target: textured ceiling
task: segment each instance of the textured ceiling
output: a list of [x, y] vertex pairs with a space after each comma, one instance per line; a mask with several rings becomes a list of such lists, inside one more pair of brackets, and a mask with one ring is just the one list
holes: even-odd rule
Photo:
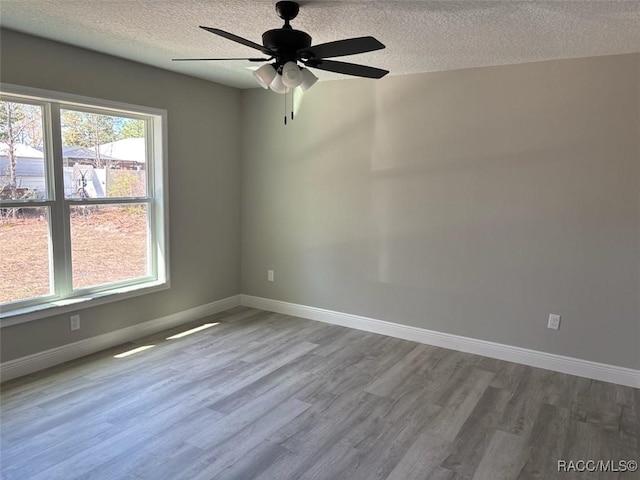
[[[302, 9], [291, 25], [310, 34], [314, 44], [345, 38], [372, 35], [388, 47], [384, 50], [339, 59], [387, 69], [394, 75], [588, 56], [640, 52], [640, 0], [601, 1], [597, 0], [524, 1], [516, 0], [466, 1], [450, 0], [440, 1], [311, 0], [299, 2]], [[219, 28], [260, 43], [264, 30], [281, 27], [283, 22], [275, 13], [275, 1], [135, 0], [0, 0], [0, 24], [4, 27], [114, 55], [166, 69], [242, 88], [256, 87], [247, 62], [170, 62], [173, 57], [235, 57], [255, 56], [259, 52], [198, 29], [199, 24]], [[321, 79], [348, 78], [340, 75], [314, 70]]]

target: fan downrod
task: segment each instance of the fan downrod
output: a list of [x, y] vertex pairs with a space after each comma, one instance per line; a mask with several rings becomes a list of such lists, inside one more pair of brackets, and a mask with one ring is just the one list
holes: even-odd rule
[[296, 17], [299, 12], [299, 3], [292, 1], [277, 1], [275, 8], [278, 15], [281, 19], [285, 20], [285, 24], [287, 24]]
[[280, 66], [289, 61], [296, 62], [296, 52], [311, 46], [311, 36], [304, 32], [292, 28], [289, 21], [295, 18], [299, 12], [299, 3], [292, 1], [278, 1], [275, 7], [278, 14], [285, 22], [284, 26], [279, 29], [273, 29], [263, 33], [262, 38], [264, 47], [276, 53], [277, 60], [276, 64]]

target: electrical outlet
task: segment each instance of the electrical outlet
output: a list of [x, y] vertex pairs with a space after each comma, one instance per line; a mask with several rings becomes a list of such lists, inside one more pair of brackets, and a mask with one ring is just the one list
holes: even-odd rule
[[80, 316], [81, 315], [78, 314], [70, 316], [70, 327], [71, 331], [80, 329]]
[[548, 328], [551, 329], [558, 330], [560, 326], [561, 316], [556, 314], [550, 314], [549, 317], [548, 324]]
[[274, 271], [272, 270], [268, 270], [267, 275], [267, 277], [268, 281], [273, 282], [274, 280]]

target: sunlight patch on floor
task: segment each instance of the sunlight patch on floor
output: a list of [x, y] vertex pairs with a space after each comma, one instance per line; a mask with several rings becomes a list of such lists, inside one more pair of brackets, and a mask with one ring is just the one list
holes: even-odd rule
[[115, 354], [114, 358], [124, 358], [129, 356], [146, 350], [154, 347], [156, 345], [146, 345], [144, 346], [138, 347], [124, 352], [116, 355]]
[[167, 337], [167, 340], [182, 338], [183, 337], [211, 327], [215, 326], [219, 324], [219, 322], [215, 322], [217, 323], [208, 323], [192, 329], [185, 331], [169, 337]]

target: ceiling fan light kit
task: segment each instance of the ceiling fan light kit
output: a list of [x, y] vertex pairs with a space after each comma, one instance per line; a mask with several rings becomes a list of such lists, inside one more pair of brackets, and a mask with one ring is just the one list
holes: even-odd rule
[[301, 72], [302, 72], [303, 80], [300, 86], [303, 93], [305, 92], [318, 81], [318, 77], [315, 76], [312, 72], [305, 68], [303, 68]]
[[303, 76], [299, 67], [295, 61], [289, 61], [285, 63], [282, 69], [282, 80], [284, 85], [288, 87], [293, 88], [298, 87], [303, 81]]
[[260, 86], [265, 89], [268, 89], [273, 80], [277, 76], [277, 72], [272, 64], [265, 64], [253, 72], [253, 75]]
[[[245, 60], [255, 62], [268, 62], [252, 73], [261, 88], [269, 88], [276, 93], [285, 94], [298, 86], [304, 93], [319, 79], [307, 69], [312, 68], [359, 77], [378, 79], [390, 73], [386, 70], [352, 63], [326, 60], [330, 58], [369, 52], [386, 48], [383, 44], [371, 36], [359, 37], [334, 41], [313, 46], [311, 36], [305, 32], [293, 29], [290, 23], [299, 13], [299, 3], [291, 1], [280, 1], [276, 3], [276, 12], [285, 22], [282, 28], [269, 30], [262, 35], [262, 45], [222, 30], [210, 27], [200, 26], [206, 31], [257, 50], [268, 57], [262, 58], [227, 59], [231, 60]], [[221, 58], [200, 59], [173, 59], [182, 61], [195, 60], [226, 60]]]
[[290, 89], [283, 82], [282, 76], [278, 73], [274, 78], [270, 85], [270, 89], [276, 93], [283, 94], [287, 94]]

